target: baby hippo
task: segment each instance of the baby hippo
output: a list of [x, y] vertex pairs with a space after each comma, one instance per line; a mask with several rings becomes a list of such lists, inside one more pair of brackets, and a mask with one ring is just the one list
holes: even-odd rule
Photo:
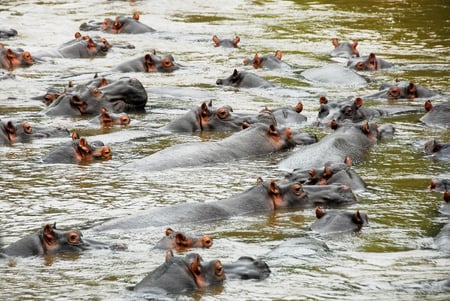
[[204, 236], [198, 237], [190, 236], [178, 231], [174, 231], [172, 228], [167, 228], [165, 232], [165, 236], [156, 244], [155, 248], [162, 249], [174, 249], [180, 251], [182, 251], [193, 248], [209, 248], [213, 245], [213, 240], [208, 236]]

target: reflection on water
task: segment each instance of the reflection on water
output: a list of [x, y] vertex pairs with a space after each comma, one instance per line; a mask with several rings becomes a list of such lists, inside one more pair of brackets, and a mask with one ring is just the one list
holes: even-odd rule
[[[38, 161], [65, 138], [56, 138], [0, 147], [0, 183], [1, 233], [5, 246], [38, 229], [44, 224], [56, 222], [61, 229], [80, 228], [86, 237], [104, 241], [122, 241], [130, 247], [126, 252], [97, 251], [77, 256], [15, 259], [0, 261], [0, 295], [2, 299], [41, 300], [113, 299], [126, 300], [142, 298], [127, 290], [163, 261], [165, 252], [150, 248], [163, 234], [163, 228], [152, 228], [129, 232], [96, 233], [88, 229], [99, 222], [157, 207], [181, 203], [219, 201], [253, 186], [258, 178], [281, 180], [285, 174], [273, 168], [287, 153], [204, 168], [176, 170], [147, 174], [124, 172], [119, 166], [176, 143], [222, 139], [220, 135], [185, 135], [157, 136], [147, 133], [202, 102], [213, 99], [215, 105], [231, 105], [235, 111], [255, 112], [262, 108], [296, 104], [301, 99], [308, 122], [304, 129], [323, 137], [325, 132], [312, 126], [319, 107], [318, 96], [325, 95], [330, 101], [372, 94], [384, 81], [409, 80], [445, 94], [433, 101], [448, 101], [450, 52], [449, 4], [444, 1], [367, 1], [357, 4], [353, 1], [244, 1], [240, 0], [208, 2], [184, 1], [159, 2], [151, 1], [3, 1], [0, 5], [1, 27], [18, 29], [19, 37], [0, 41], [7, 46], [33, 51], [53, 49], [72, 38], [82, 22], [141, 12], [140, 21], [156, 29], [157, 33], [140, 35], [117, 35], [97, 33], [110, 41], [125, 42], [135, 45], [134, 49], [113, 48], [106, 57], [89, 60], [54, 59], [49, 62], [14, 71], [16, 79], [0, 81], [0, 119], [28, 120], [31, 125], [61, 126], [88, 136], [107, 134], [91, 125], [86, 119], [68, 118], [49, 118], [40, 114], [44, 106], [30, 97], [43, 94], [49, 86], [64, 86], [74, 75], [77, 82], [87, 81], [96, 72], [106, 72], [124, 61], [155, 49], [159, 53], [170, 53], [184, 68], [171, 74], [130, 74], [141, 81], [149, 93], [147, 114], [132, 114], [130, 127], [115, 130], [116, 140], [111, 142], [113, 160], [85, 166], [45, 165]], [[368, 159], [354, 168], [368, 184], [367, 191], [358, 193], [358, 204], [352, 207], [368, 213], [370, 225], [358, 234], [325, 238], [311, 233], [308, 226], [315, 220], [314, 210], [286, 211], [231, 219], [199, 225], [185, 225], [182, 231], [209, 234], [214, 240], [213, 248], [198, 251], [207, 260], [218, 258], [227, 263], [245, 255], [266, 259], [273, 273], [269, 278], [261, 282], [229, 280], [221, 289], [197, 292], [192, 299], [217, 300], [246, 299], [265, 300], [329, 299], [346, 300], [424, 299], [445, 300], [448, 296], [438, 281], [448, 277], [449, 256], [433, 249], [433, 238], [448, 219], [437, 213], [443, 197], [426, 189], [432, 177], [450, 178], [449, 165], [425, 158], [413, 143], [432, 137], [448, 142], [448, 129], [429, 128], [419, 123], [420, 113], [386, 118], [376, 122], [395, 124], [395, 137], [381, 142], [372, 150]], [[361, 55], [373, 52], [397, 66], [389, 70], [363, 74], [370, 79], [368, 85], [356, 88], [311, 86], [299, 75], [303, 70], [332, 63], [329, 56], [334, 36], [345, 42], [358, 38]], [[234, 68], [255, 72], [283, 87], [266, 91], [258, 89], [240, 90], [215, 87], [216, 79], [230, 75]], [[272, 54], [278, 49], [283, 50], [283, 60], [293, 66], [292, 70], [273, 71], [253, 70], [242, 65], [242, 59], [256, 54]], [[211, 39], [214, 34], [228, 39], [240, 35], [240, 49], [215, 48]], [[422, 101], [389, 102], [377, 100], [365, 104], [412, 105], [422, 108]]]

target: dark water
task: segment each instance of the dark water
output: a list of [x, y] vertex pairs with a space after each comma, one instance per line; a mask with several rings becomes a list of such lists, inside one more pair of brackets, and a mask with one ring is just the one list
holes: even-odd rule
[[[128, 128], [115, 130], [112, 160], [87, 166], [39, 164], [40, 158], [65, 139], [56, 138], [0, 147], [0, 205], [3, 242], [6, 246], [47, 223], [57, 222], [61, 229], [82, 228], [85, 236], [105, 241], [122, 241], [130, 247], [127, 252], [102, 251], [67, 257], [18, 259], [0, 263], [0, 298], [6, 300], [127, 300], [140, 298], [127, 290], [164, 260], [164, 251], [151, 250], [151, 246], [161, 237], [165, 228], [152, 228], [139, 231], [110, 233], [106, 236], [88, 231], [91, 226], [107, 219], [134, 214], [146, 209], [180, 203], [217, 201], [238, 193], [255, 184], [257, 177], [280, 179], [284, 176], [274, 165], [288, 153], [208, 167], [145, 174], [120, 171], [119, 166], [172, 144], [224, 138], [219, 135], [177, 135], [129, 139], [151, 128], [161, 126], [193, 106], [212, 99], [216, 105], [230, 104], [235, 111], [255, 112], [266, 106], [275, 107], [303, 102], [308, 122], [303, 128], [322, 136], [326, 133], [311, 126], [318, 112], [318, 95], [325, 95], [331, 100], [367, 95], [378, 90], [379, 84], [396, 80], [410, 80], [442, 93], [434, 102], [448, 102], [450, 53], [450, 11], [448, 1], [344, 1], [184, 1], [3, 1], [0, 5], [0, 26], [18, 29], [19, 37], [1, 42], [14, 48], [21, 47], [30, 52], [54, 48], [71, 39], [82, 22], [141, 12], [141, 21], [156, 29], [157, 33], [138, 35], [114, 35], [98, 33], [110, 41], [125, 42], [135, 45], [136, 49], [114, 49], [106, 57], [89, 60], [54, 59], [50, 62], [14, 71], [16, 79], [0, 81], [0, 119], [29, 120], [32, 125], [63, 126], [89, 136], [103, 135], [109, 132], [95, 127], [87, 119], [47, 117], [41, 114], [42, 104], [29, 98], [43, 93], [49, 86], [64, 84], [78, 74], [77, 81], [85, 81], [95, 72], [105, 72], [127, 59], [155, 49], [159, 54], [170, 53], [187, 68], [168, 74], [129, 74], [142, 82], [150, 95], [146, 114], [131, 114], [132, 122]], [[315, 218], [313, 210], [279, 212], [214, 222], [205, 226], [185, 225], [181, 230], [211, 235], [215, 245], [209, 250], [198, 251], [206, 259], [219, 258], [226, 263], [244, 255], [263, 257], [274, 272], [265, 281], [229, 281], [220, 289], [203, 291], [187, 298], [216, 300], [448, 300], [449, 293], [442, 290], [438, 282], [449, 277], [450, 255], [434, 249], [433, 239], [447, 219], [437, 212], [443, 197], [426, 189], [432, 177], [450, 178], [449, 165], [428, 159], [411, 143], [433, 137], [449, 141], [449, 129], [426, 127], [417, 121], [422, 113], [379, 119], [378, 124], [391, 123], [397, 128], [395, 137], [378, 144], [371, 152], [368, 160], [354, 167], [370, 187], [367, 191], [357, 193], [358, 204], [352, 207], [369, 213], [370, 226], [357, 235], [321, 238], [308, 230]], [[311, 86], [299, 75], [302, 70], [334, 63], [330, 58], [333, 36], [347, 42], [358, 38], [360, 54], [374, 53], [397, 65], [392, 70], [365, 74], [371, 79], [368, 85], [355, 87]], [[224, 89], [215, 85], [216, 79], [228, 76], [234, 68], [252, 71], [287, 88], [269, 91]], [[242, 59], [258, 53], [273, 53], [278, 49], [283, 50], [283, 60], [294, 66], [293, 70], [274, 71], [254, 70], [242, 66]], [[214, 48], [211, 39], [213, 34], [229, 38], [240, 35], [240, 49]], [[313, 250], [301, 246], [297, 239], [313, 237], [326, 242], [330, 250]], [[374, 100], [366, 104], [407, 104]], [[408, 104], [422, 108], [422, 99]]]

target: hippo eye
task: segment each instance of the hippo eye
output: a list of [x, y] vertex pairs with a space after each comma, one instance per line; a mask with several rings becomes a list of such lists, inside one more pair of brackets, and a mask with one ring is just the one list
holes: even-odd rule
[[28, 122], [24, 122], [22, 125], [25, 132], [25, 133], [30, 134], [32, 133], [32, 128]]
[[364, 66], [364, 63], [363, 62], [359, 62], [355, 65], [356, 69], [360, 70], [363, 70]]
[[221, 108], [217, 110], [217, 116], [221, 119], [226, 119], [229, 115], [229, 111], [225, 108]]
[[67, 237], [69, 243], [72, 244], [78, 244], [80, 239], [80, 237], [78, 233], [74, 232], [70, 232], [68, 235], [68, 239]]
[[292, 185], [292, 190], [294, 194], [298, 196], [302, 195], [304, 191], [303, 190], [302, 185], [300, 183], [296, 183]]
[[223, 277], [224, 275], [224, 270], [222, 265], [220, 261], [217, 261], [215, 265], [215, 275], [218, 277]]
[[99, 91], [99, 89], [95, 87], [95, 88], [92, 89], [92, 94], [97, 97], [101, 95], [102, 93], [100, 89]]
[[164, 67], [168, 68], [172, 67], [172, 61], [170, 59], [166, 58], [162, 60], [162, 65], [163, 63]]

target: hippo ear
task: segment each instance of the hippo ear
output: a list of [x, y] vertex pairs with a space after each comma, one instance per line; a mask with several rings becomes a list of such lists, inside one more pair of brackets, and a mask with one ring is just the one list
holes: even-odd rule
[[209, 107], [212, 107], [212, 98], [208, 104]]
[[319, 100], [319, 103], [322, 104], [327, 104], [328, 102], [327, 98], [325, 96], [321, 96]]
[[282, 51], [281, 50], [277, 50], [275, 54], [275, 57], [279, 60], [283, 59], [282, 58]]
[[344, 162], [347, 166], [348, 167], [352, 167], [353, 162], [351, 157], [348, 155], [347, 155], [344, 160]]
[[236, 36], [234, 40], [233, 38], [233, 43], [234, 47], [237, 47], [239, 42], [240, 42], [240, 37], [238, 36]]
[[212, 38], [213, 42], [214, 42], [216, 47], [220, 46], [220, 41], [219, 39], [215, 34]]
[[140, 16], [138, 12], [134, 12], [133, 15], [133, 19], [137, 21], [139, 20]]
[[295, 107], [294, 109], [296, 111], [294, 112], [301, 113], [303, 109], [303, 105], [301, 101], [299, 101]]
[[356, 57], [360, 57], [359, 51], [357, 49], [358, 44], [358, 40], [356, 38], [353, 42], [352, 47], [352, 51], [355, 53]]
[[278, 186], [275, 181], [271, 181], [269, 185], [269, 190], [270, 194], [275, 195], [279, 195], [280, 193], [279, 187]]
[[236, 70], [238, 69], [234, 69], [234, 70], [232, 74], [233, 79], [234, 78], [239, 76], [239, 72]]
[[155, 63], [151, 55], [150, 54], [146, 54], [144, 58], [144, 68], [146, 72], [154, 72], [156, 69]]
[[446, 203], [450, 203], [450, 194], [447, 189], [444, 191], [443, 198]]
[[352, 221], [356, 224], [363, 224], [363, 220], [360, 214], [359, 210], [358, 210], [353, 214], [352, 219]]
[[253, 59], [253, 64], [254, 68], [261, 68], [262, 66], [262, 61], [259, 55], [257, 54], [259, 53], [256, 53]]
[[96, 45], [94, 41], [90, 38], [88, 41], [87, 48], [90, 50], [96, 50]]
[[169, 228], [168, 227], [165, 231], [165, 235], [168, 236], [169, 236], [175, 231], [173, 229]]
[[175, 242], [177, 246], [186, 247], [188, 246], [188, 241], [187, 237], [183, 234], [181, 233], [177, 233], [175, 236]]
[[322, 218], [325, 214], [325, 213], [320, 207], [316, 207], [315, 212], [316, 216], [318, 219]]
[[431, 111], [433, 106], [432, 105], [432, 104], [430, 100], [428, 100], [424, 103], [424, 107], [427, 112]]
[[108, 85], [108, 81], [107, 79], [103, 77], [100, 82], [99, 86], [100, 87], [98, 88], [103, 87], [107, 85]]
[[354, 102], [354, 103], [356, 107], [356, 108], [360, 108], [363, 104], [363, 102], [362, 98], [358, 97], [357, 97]]
[[73, 140], [78, 140], [80, 137], [77, 131], [73, 130], [71, 134], [72, 141]]
[[43, 239], [46, 246], [51, 246], [55, 244], [56, 244], [57, 240], [56, 234], [55, 234], [53, 226], [49, 224], [48, 224], [44, 227], [43, 234]]
[[[194, 259], [190, 265], [190, 269], [196, 279], [196, 283], [198, 284], [197, 282], [197, 278], [201, 276], [202, 272], [201, 264], [201, 260], [200, 255], [196, 254]], [[200, 285], [199, 287], [201, 287]]]
[[258, 177], [257, 180], [257, 185], [260, 185], [264, 182], [263, 181], [262, 177]]
[[166, 262], [170, 261], [173, 257], [174, 255], [172, 250], [170, 248], [169, 251], [168, 249], [166, 253], [165, 260]]
[[337, 38], [333, 38], [332, 41], [332, 43], [335, 48], [338, 47], [339, 43], [339, 40]]

